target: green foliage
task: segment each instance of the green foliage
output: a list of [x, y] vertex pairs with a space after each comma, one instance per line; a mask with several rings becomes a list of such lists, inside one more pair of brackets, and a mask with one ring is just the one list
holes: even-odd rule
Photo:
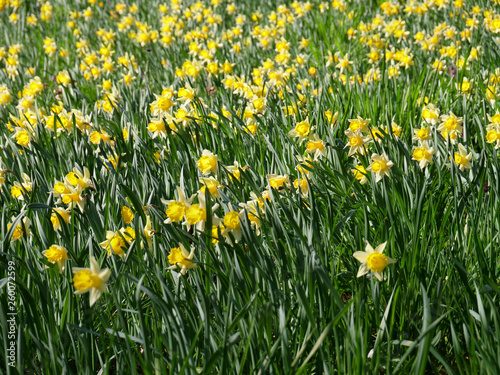
[[[1, 213], [0, 296], [0, 353], [9, 349], [9, 264], [15, 264], [15, 367], [9, 366], [6, 356], [0, 357], [0, 367], [5, 374], [42, 373], [114, 374], [119, 373], [170, 374], [326, 374], [399, 373], [500, 374], [499, 244], [500, 206], [500, 169], [497, 149], [486, 141], [486, 120], [498, 110], [498, 103], [491, 104], [483, 95], [497, 63], [498, 42], [490, 32], [480, 27], [469, 46], [483, 46], [482, 61], [470, 63], [454, 75], [432, 71], [433, 60], [414, 45], [415, 62], [397, 78], [389, 78], [385, 58], [380, 63], [381, 81], [358, 82], [355, 75], [368, 71], [366, 46], [347, 37], [347, 29], [369, 21], [380, 11], [380, 2], [351, 1], [346, 12], [333, 9], [321, 13], [317, 6], [289, 24], [283, 36], [296, 57], [302, 37], [309, 38], [308, 63], [285, 81], [287, 89], [265, 86], [266, 113], [255, 114], [256, 133], [249, 131], [245, 110], [252, 102], [224, 86], [224, 74], [209, 75], [205, 68], [195, 77], [179, 78], [175, 73], [191, 56], [182, 36], [167, 48], [153, 42], [143, 47], [124, 33], [116, 33], [115, 56], [134, 55], [139, 66], [110, 75], [117, 92], [116, 101], [102, 94], [103, 77], [87, 80], [78, 67], [81, 57], [73, 50], [78, 38], [65, 26], [69, 19], [67, 9], [85, 11], [84, 3], [54, 1], [53, 20], [28, 29], [25, 16], [41, 9], [28, 1], [19, 8], [20, 22], [0, 36], [2, 45], [25, 43], [19, 78], [11, 82], [3, 70], [0, 75], [15, 96], [30, 81], [23, 71], [32, 66], [46, 86], [35, 102], [48, 113], [60, 100], [68, 114], [74, 108], [85, 115], [53, 116], [55, 124], [69, 121], [59, 135], [45, 126], [48, 118], [38, 118], [28, 147], [21, 146], [6, 125], [15, 125], [16, 102], [0, 107], [0, 156], [5, 182], [0, 190]], [[443, 115], [452, 112], [464, 119], [463, 145], [473, 151], [472, 168], [462, 171], [452, 158], [457, 148], [434, 127], [431, 135], [436, 152], [432, 163], [422, 170], [413, 158], [414, 131], [421, 127], [424, 96], [437, 105]], [[198, 163], [204, 149], [216, 154], [220, 197], [206, 191], [207, 224], [202, 231], [179, 223], [166, 224], [166, 200], [176, 200], [179, 186], [189, 198], [203, 187]], [[150, 105], [169, 86], [197, 89], [185, 127], [163, 118], [166, 131], [153, 138]], [[53, 192], [56, 181], [61, 182], [74, 168], [83, 173], [87, 167], [92, 185], [83, 191], [84, 208], [72, 207], [68, 223], [57, 213], [61, 228], [56, 232], [51, 221], [53, 209], [70, 207]], [[112, 273], [106, 291], [92, 307], [87, 294], [75, 295], [74, 270], [89, 267], [91, 257]], [[235, 58], [228, 41], [215, 53], [216, 60], [236, 62], [235, 76], [251, 78], [252, 70], [277, 53], [259, 49], [254, 40]], [[370, 274], [357, 278], [359, 263], [352, 255], [370, 243], [375, 247], [387, 241], [386, 254], [397, 262], [385, 268], [382, 283]], [[389, 128], [363, 155], [348, 157], [346, 130], [357, 116], [371, 119], [370, 130]], [[307, 146], [288, 134], [298, 122], [308, 120], [326, 146], [326, 155], [300, 166], [297, 157], [307, 157]], [[97, 52], [102, 41], [95, 34], [99, 28], [117, 28], [109, 19], [117, 11], [108, 4], [93, 6], [94, 18], [77, 26]], [[372, 154], [386, 153], [395, 164], [379, 183], [371, 172], [363, 185], [351, 173], [355, 165], [370, 166]], [[220, 226], [225, 214], [252, 200], [256, 211], [242, 215], [240, 240]], [[182, 275], [169, 261], [170, 252], [181, 245], [194, 248], [194, 267]], [[360, 61], [342, 83], [335, 65], [324, 66], [330, 50]], [[432, 11], [419, 24], [404, 14], [412, 38], [423, 27], [443, 21], [463, 29], [462, 22]], [[157, 2], [138, 2], [137, 18], [160, 30]], [[67, 249], [69, 260], [63, 273], [41, 253], [55, 243]], [[120, 233], [127, 244], [124, 258], [106, 251], [107, 232]], [[70, 50], [67, 58], [46, 55], [43, 40], [51, 35], [60, 47]], [[281, 189], [270, 189], [268, 174], [289, 175], [291, 184]], [[14, 182], [22, 183], [23, 172], [31, 179], [32, 189], [21, 188], [23, 201], [11, 195]], [[466, 75], [477, 90], [468, 97], [456, 89]], [[53, 77], [67, 68], [73, 83], [63, 88]], [[236, 4], [249, 20], [256, 9], [253, 1]], [[260, 2], [257, 7], [267, 17], [279, 4]], [[297, 179], [307, 180], [308, 194], [303, 194], [292, 184]], [[124, 205], [133, 211], [134, 219], [127, 225], [121, 214]], [[234, 17], [225, 13], [221, 29], [234, 27]], [[92, 131], [110, 135], [109, 141], [93, 142]], [[136, 79], [130, 86], [118, 80], [130, 71]], [[295, 117], [285, 114], [285, 106], [299, 108]], [[400, 137], [390, 128], [393, 121], [403, 128]], [[135, 241], [118, 230], [130, 226]], [[24, 218], [30, 218], [31, 236], [23, 225]], [[8, 24], [8, 13], [0, 12], [1, 23]], [[239, 163], [240, 179], [229, 167]], [[192, 18], [186, 21], [188, 31], [197, 26]], [[325, 112], [339, 113], [332, 124]], [[92, 124], [85, 132], [80, 117]], [[317, 76], [308, 74], [308, 67], [316, 67]], [[494, 6], [479, 0], [480, 9]], [[460, 52], [467, 61], [471, 49]], [[16, 239], [18, 225], [24, 232]], [[107, 101], [113, 110], [103, 110]]]

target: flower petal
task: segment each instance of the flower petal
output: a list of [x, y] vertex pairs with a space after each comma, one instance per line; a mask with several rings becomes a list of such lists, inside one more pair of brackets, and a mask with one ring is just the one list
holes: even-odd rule
[[93, 274], [98, 275], [100, 272], [100, 267], [95, 258], [96, 257], [91, 257], [90, 260], [90, 272]]
[[366, 241], [366, 246], [365, 251], [369, 254], [373, 253], [374, 251], [373, 247], [372, 247], [368, 241]]
[[360, 277], [366, 275], [370, 270], [366, 263], [362, 263], [360, 267], [357, 274], [357, 277]]
[[389, 257], [387, 257], [387, 264], [392, 264], [396, 262], [396, 261]]
[[100, 272], [98, 276], [100, 277], [103, 283], [106, 283], [108, 280], [111, 274], [111, 270], [109, 269], [105, 269]]
[[369, 254], [366, 252], [360, 251], [358, 251], [353, 254], [353, 257], [362, 263], [366, 263], [366, 260]]
[[384, 250], [387, 244], [387, 241], [381, 244], [376, 247], [375, 251], [379, 253], [383, 253]]
[[100, 290], [96, 288], [92, 288], [90, 294], [90, 306], [94, 306], [92, 305], [99, 299], [101, 295], [101, 291]]

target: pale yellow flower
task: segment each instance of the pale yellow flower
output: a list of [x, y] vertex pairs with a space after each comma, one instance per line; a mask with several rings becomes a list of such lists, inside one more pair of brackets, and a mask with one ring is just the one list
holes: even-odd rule
[[207, 175], [211, 173], [217, 174], [217, 159], [218, 161], [217, 155], [215, 155], [211, 152], [207, 150], [203, 150], [202, 156], [201, 157], [198, 161], [198, 166], [203, 175]]
[[64, 270], [66, 261], [70, 259], [68, 258], [67, 254], [67, 250], [64, 247], [56, 245], [52, 245], [48, 249], [43, 251], [42, 253], [47, 259], [50, 262], [58, 265], [59, 271], [61, 274]]
[[432, 163], [432, 157], [435, 152], [435, 149], [429, 146], [427, 142], [428, 141], [424, 141], [420, 146], [415, 148], [413, 152], [412, 159], [413, 160], [415, 160], [419, 162], [419, 166], [421, 169], [425, 168], [428, 164]]
[[359, 128], [354, 132], [347, 130], [345, 132], [346, 136], [349, 138], [349, 142], [346, 144], [344, 148], [350, 147], [349, 151], [348, 156], [351, 156], [356, 153], [363, 155], [365, 154], [365, 144], [371, 141], [369, 136], [363, 136], [361, 128]]
[[467, 149], [461, 144], [459, 144], [458, 147], [459, 148], [459, 152], [455, 152], [454, 157], [454, 161], [461, 171], [472, 168], [472, 163], [470, 162], [472, 158], [472, 152], [467, 153]]
[[82, 294], [90, 292], [90, 307], [100, 298], [101, 294], [107, 290], [106, 284], [112, 272], [108, 269], [101, 270], [97, 262], [94, 257], [90, 257], [90, 268], [73, 268], [73, 273], [75, 273], [73, 280], [75, 290], [74, 294]]
[[387, 266], [389, 264], [395, 263], [394, 260], [386, 256], [383, 252], [388, 242], [378, 245], [374, 250], [371, 245], [367, 242], [366, 246], [365, 251], [358, 251], [353, 254], [354, 258], [361, 262], [361, 265], [356, 276], [359, 277], [366, 275], [370, 270], [379, 281], [383, 281], [383, 271]]
[[365, 170], [374, 172], [376, 176], [376, 182], [380, 181], [385, 175], [390, 176], [389, 169], [395, 164], [389, 160], [385, 152], [382, 155], [372, 154], [371, 158], [373, 163]]
[[192, 269], [197, 267], [196, 263], [192, 261], [194, 254], [195, 249], [192, 245], [189, 253], [183, 245], [184, 244], [180, 243], [178, 248], [172, 248], [168, 257], [169, 262], [171, 266], [167, 268], [172, 270], [179, 268], [181, 269], [178, 277], [185, 275], [188, 269]]

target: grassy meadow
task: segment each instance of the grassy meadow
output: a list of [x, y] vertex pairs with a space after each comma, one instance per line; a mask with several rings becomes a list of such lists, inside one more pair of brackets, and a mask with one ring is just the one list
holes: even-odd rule
[[192, 0], [118, 2], [103, 0], [0, 1], [0, 354], [0, 374], [500, 374], [500, 363], [500, 1], [432, 0], [417, 1], [335, 0], [329, 2]]

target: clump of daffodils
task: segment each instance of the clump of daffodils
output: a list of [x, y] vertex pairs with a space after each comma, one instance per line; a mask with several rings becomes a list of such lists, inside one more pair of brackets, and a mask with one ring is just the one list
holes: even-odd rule
[[78, 168], [74, 168], [72, 172], [68, 173], [64, 178], [62, 183], [56, 180], [52, 191], [53, 195], [60, 198], [55, 204], [63, 203], [68, 205], [70, 209], [76, 207], [83, 213], [84, 211], [85, 199], [83, 195], [83, 191], [88, 188], [95, 190], [92, 182], [90, 178], [90, 172], [85, 166], [83, 174]]

